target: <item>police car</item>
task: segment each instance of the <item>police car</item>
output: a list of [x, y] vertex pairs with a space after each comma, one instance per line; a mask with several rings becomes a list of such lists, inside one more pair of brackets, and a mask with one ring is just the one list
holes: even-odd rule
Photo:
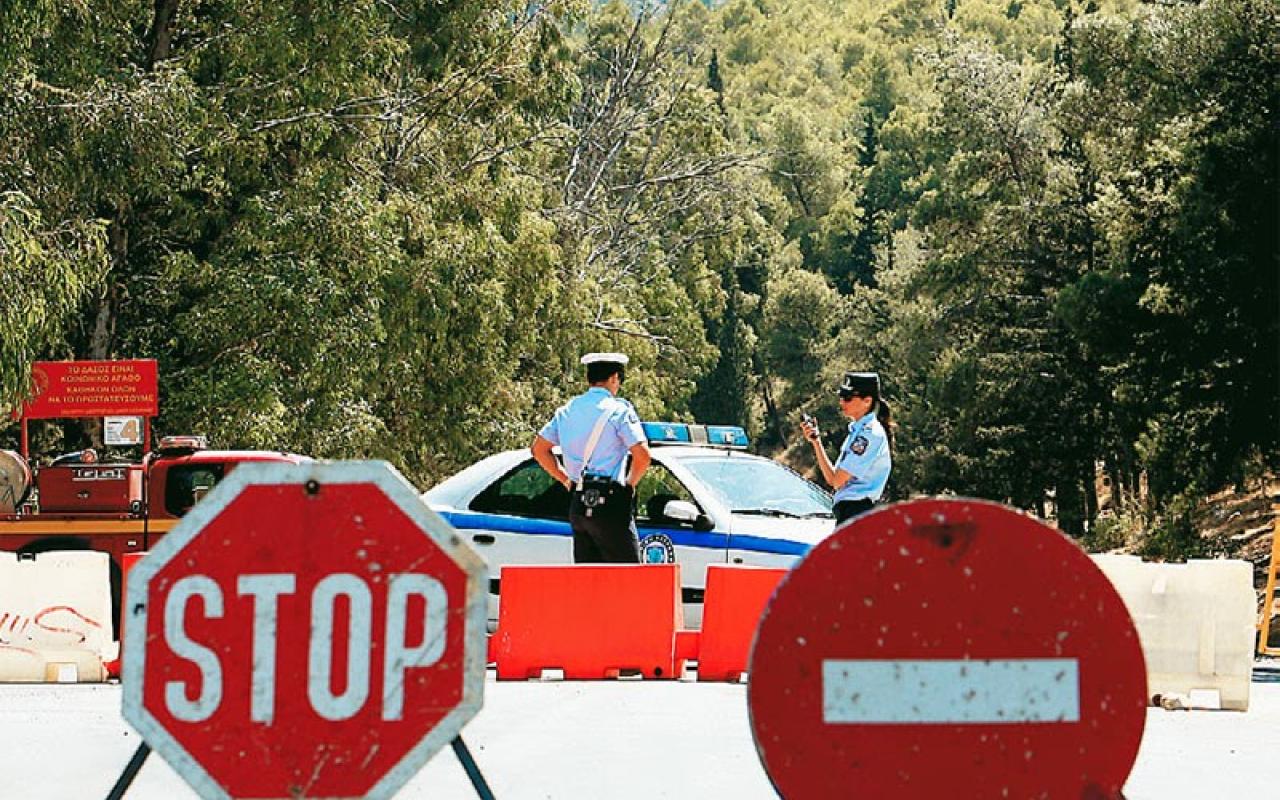
[[[739, 564], [787, 568], [833, 530], [832, 499], [825, 491], [780, 463], [744, 452], [749, 440], [741, 427], [648, 422], [642, 424], [651, 447], [652, 463], [636, 490], [636, 518], [642, 560], [647, 563], [678, 562], [681, 566], [686, 625], [700, 625], [706, 567], [711, 564]], [[490, 579], [490, 618], [496, 620], [503, 565], [573, 564], [573, 535], [567, 518], [568, 492], [539, 467], [527, 448], [496, 454], [478, 462], [426, 492], [423, 498], [473, 545], [488, 563]]]

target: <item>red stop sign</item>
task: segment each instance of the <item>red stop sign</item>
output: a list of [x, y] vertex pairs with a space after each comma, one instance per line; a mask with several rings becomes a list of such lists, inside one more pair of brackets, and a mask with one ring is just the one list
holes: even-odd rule
[[379, 461], [305, 465], [242, 464], [191, 512], [129, 576], [123, 715], [204, 798], [384, 797], [396, 791], [481, 708], [484, 682], [486, 602], [483, 563], [392, 467]]
[[752, 730], [762, 762], [781, 795], [787, 798], [1117, 798], [1136, 757], [1145, 721], [1146, 670], [1136, 631], [1120, 596], [1078, 545], [1037, 519], [992, 503], [967, 500], [922, 500], [899, 504], [859, 518], [816, 546], [779, 586], [757, 630], [751, 658], [748, 693]]

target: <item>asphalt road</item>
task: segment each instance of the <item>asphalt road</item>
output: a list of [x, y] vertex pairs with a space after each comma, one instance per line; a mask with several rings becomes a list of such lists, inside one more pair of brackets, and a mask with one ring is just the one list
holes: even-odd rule
[[[776, 798], [755, 753], [742, 685], [665, 682], [495, 682], [490, 671], [484, 708], [465, 730], [464, 738], [498, 798]], [[0, 797], [4, 800], [66, 800], [72, 798], [104, 798], [140, 741], [120, 716], [121, 690], [118, 685], [0, 685]], [[1249, 712], [1170, 711], [1150, 709], [1139, 758], [1126, 788], [1128, 800], [1235, 799], [1264, 791], [1280, 762], [1280, 661], [1257, 664]], [[476, 796], [453, 753], [446, 748], [399, 793], [402, 798], [471, 798]], [[196, 796], [162, 759], [154, 755], [145, 764], [126, 797], [135, 800], [179, 800]]]

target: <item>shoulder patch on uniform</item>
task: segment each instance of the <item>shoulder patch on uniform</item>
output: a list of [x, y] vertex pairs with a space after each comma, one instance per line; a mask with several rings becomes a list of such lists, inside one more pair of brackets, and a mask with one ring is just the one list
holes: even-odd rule
[[861, 455], [865, 453], [869, 444], [868, 438], [860, 434], [850, 443], [850, 451], [856, 455]]

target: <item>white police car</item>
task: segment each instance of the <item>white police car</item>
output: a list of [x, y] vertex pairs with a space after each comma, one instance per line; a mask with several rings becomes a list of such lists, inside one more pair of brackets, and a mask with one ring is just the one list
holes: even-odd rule
[[[743, 452], [749, 441], [740, 427], [665, 423], [642, 423], [654, 457], [637, 490], [637, 522], [642, 560], [649, 563], [678, 562], [681, 566], [686, 624], [699, 626], [706, 567], [712, 563], [788, 567], [832, 531], [831, 497], [817, 486], [777, 462]], [[572, 532], [567, 519], [568, 492], [539, 467], [527, 448], [496, 454], [475, 464], [424, 493], [424, 498], [485, 557], [490, 573], [490, 618], [496, 619], [501, 567], [510, 564], [573, 564]]]

